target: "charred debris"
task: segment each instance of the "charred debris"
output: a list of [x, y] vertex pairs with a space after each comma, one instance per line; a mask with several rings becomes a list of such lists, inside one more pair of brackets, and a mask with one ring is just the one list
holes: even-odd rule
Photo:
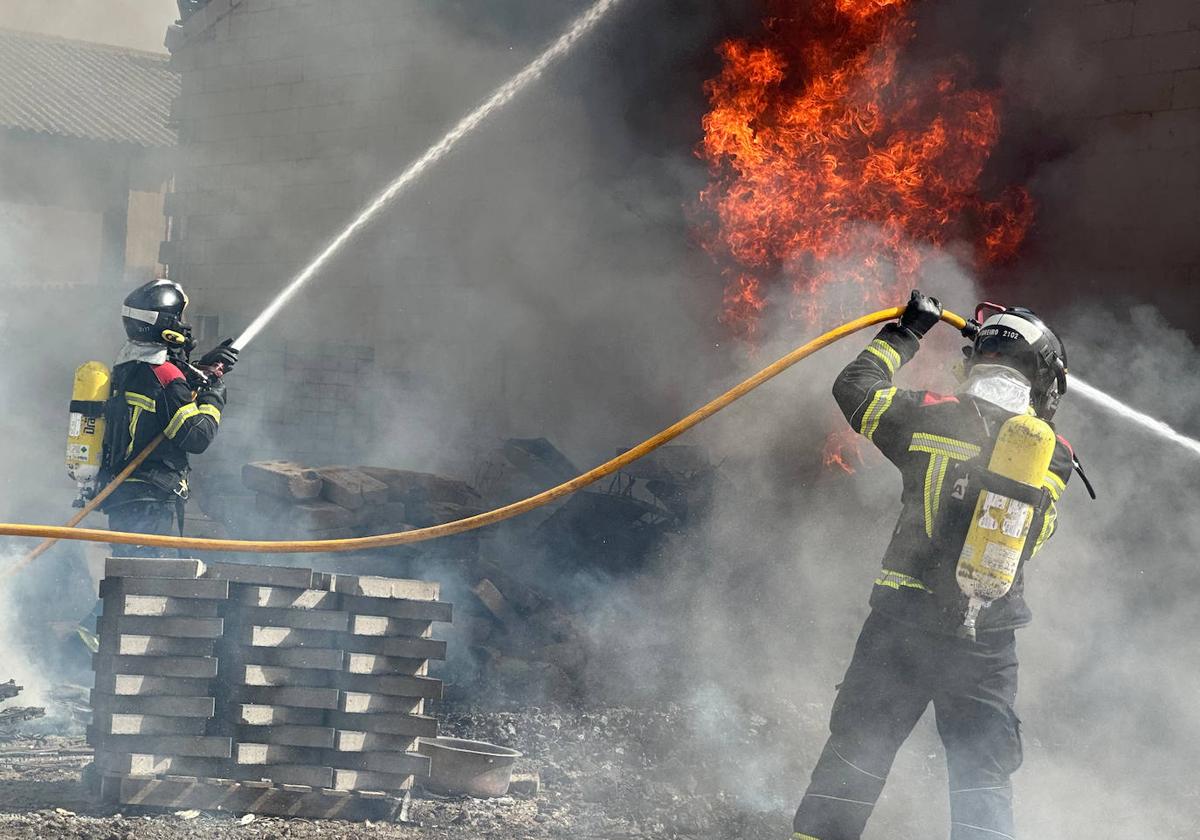
[[[324, 562], [368, 574], [411, 576], [439, 581], [457, 606], [446, 670], [448, 697], [466, 700], [483, 695], [520, 702], [532, 699], [570, 702], [584, 693], [583, 676], [592, 651], [586, 627], [586, 596], [598, 583], [638, 573], [705, 515], [721, 477], [718, 469], [696, 445], [673, 445], [660, 450], [603, 482], [541, 509], [496, 526], [426, 543], [335, 557]], [[582, 471], [546, 438], [512, 438], [478, 460], [470, 480], [382, 466], [320, 466], [284, 461], [246, 463], [239, 475], [197, 483], [196, 495], [202, 515], [187, 521], [187, 532], [199, 536], [289, 539], [338, 539], [396, 532], [459, 520], [526, 497], [577, 476]]]

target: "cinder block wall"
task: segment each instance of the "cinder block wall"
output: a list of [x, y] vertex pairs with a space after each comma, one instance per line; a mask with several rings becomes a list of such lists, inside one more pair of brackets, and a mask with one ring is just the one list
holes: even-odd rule
[[1129, 294], [1152, 299], [1177, 325], [1193, 330], [1200, 313], [1200, 298], [1194, 291], [1200, 281], [1200, 2], [1193, 0], [1057, 0], [1034, 6], [1034, 28], [1044, 30], [1044, 43], [1026, 70], [1026, 86], [1040, 86], [1040, 107], [1058, 112], [1070, 124], [1075, 148], [1064, 161], [1048, 168], [1038, 187], [1044, 201], [1039, 215], [1038, 282], [1066, 288], [1076, 297], [1089, 291], [1103, 295]]

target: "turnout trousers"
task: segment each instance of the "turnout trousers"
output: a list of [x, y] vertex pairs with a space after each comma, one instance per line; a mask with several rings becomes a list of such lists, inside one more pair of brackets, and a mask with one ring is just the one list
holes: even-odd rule
[[[123, 503], [106, 510], [110, 530], [127, 532], [170, 536], [180, 534], [178, 523], [181, 513], [178, 501], [172, 500], [138, 500]], [[169, 558], [178, 557], [177, 550], [144, 546], [113, 544], [114, 556], [133, 557], [160, 557]]]
[[937, 728], [947, 756], [951, 811], [951, 840], [1010, 840], [1015, 837], [1010, 776], [1023, 761], [1018, 720], [1013, 708], [1017, 687], [1017, 663], [1014, 631], [997, 632], [973, 642], [935, 633], [873, 611], [865, 623], [832, 710], [829, 737], [794, 820], [795, 840], [859, 840], [881, 791], [896, 754], [930, 703], [934, 705]]

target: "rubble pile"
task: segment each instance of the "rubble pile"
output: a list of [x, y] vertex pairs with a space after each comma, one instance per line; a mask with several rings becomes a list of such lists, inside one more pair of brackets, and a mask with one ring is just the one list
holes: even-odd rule
[[379, 818], [398, 807], [396, 796], [428, 773], [429, 759], [416, 753], [418, 736], [437, 736], [436, 719], [425, 715], [425, 701], [441, 697], [441, 682], [428, 677], [429, 660], [445, 658], [446, 643], [430, 639], [434, 622], [449, 622], [452, 606], [440, 600], [437, 583], [317, 572], [310, 569], [179, 560], [112, 558], [101, 586], [103, 613], [97, 623], [100, 650], [94, 657], [93, 721], [87, 737], [95, 749], [101, 796], [120, 803], [324, 817]]
[[[0, 738], [6, 738], [10, 733], [11, 727], [18, 723], [45, 716], [45, 709], [41, 707], [26, 707], [9, 706], [0, 709]], [[15, 680], [11, 679], [6, 682], [0, 684], [0, 703], [18, 696], [24, 687], [16, 684]]]

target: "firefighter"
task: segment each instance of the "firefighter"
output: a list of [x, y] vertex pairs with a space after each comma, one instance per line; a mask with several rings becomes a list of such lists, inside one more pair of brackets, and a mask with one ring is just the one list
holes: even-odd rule
[[[122, 319], [128, 340], [114, 364], [111, 396], [106, 407], [105, 459], [101, 480], [109, 481], [160, 434], [165, 438], [152, 453], [103, 504], [111, 530], [164, 535], [182, 531], [184, 509], [188, 496], [189, 455], [204, 453], [216, 437], [227, 395], [222, 376], [237, 362], [238, 352], [229, 339], [204, 355], [194, 367], [189, 358], [194, 345], [189, 325], [183, 320], [188, 299], [180, 285], [168, 280], [156, 280], [133, 291], [123, 300]], [[124, 552], [158, 557], [166, 553], [140, 547]]]
[[[871, 609], [832, 708], [829, 737], [794, 819], [794, 840], [859, 840], [882, 789], [895, 755], [931, 702], [947, 758], [953, 840], [1002, 840], [1015, 837], [1010, 777], [1023, 761], [1019, 722], [1014, 710], [1018, 667], [1014, 631], [1032, 620], [1023, 596], [1023, 572], [1019, 572], [1011, 591], [985, 608], [979, 616], [975, 641], [961, 636], [965, 601], [953, 575], [963, 540], [943, 539], [938, 529], [950, 530], [939, 513], [962, 494], [970, 465], [986, 464], [1002, 424], [1016, 414], [1033, 414], [1049, 422], [1066, 387], [1066, 355], [1060, 340], [1028, 309], [1009, 309], [984, 321], [967, 353], [967, 378], [953, 396], [897, 388], [891, 383], [899, 368], [914, 357], [926, 332], [941, 320], [939, 301], [914, 291], [898, 323], [886, 324], [869, 346], [836, 377], [834, 397], [853, 428], [876, 445], [903, 475], [902, 509], [870, 598]], [[1032, 554], [1054, 533], [1057, 515], [1054, 505], [1064, 490], [1076, 459], [1061, 435], [1043, 482], [1049, 502], [1031, 527]]]

